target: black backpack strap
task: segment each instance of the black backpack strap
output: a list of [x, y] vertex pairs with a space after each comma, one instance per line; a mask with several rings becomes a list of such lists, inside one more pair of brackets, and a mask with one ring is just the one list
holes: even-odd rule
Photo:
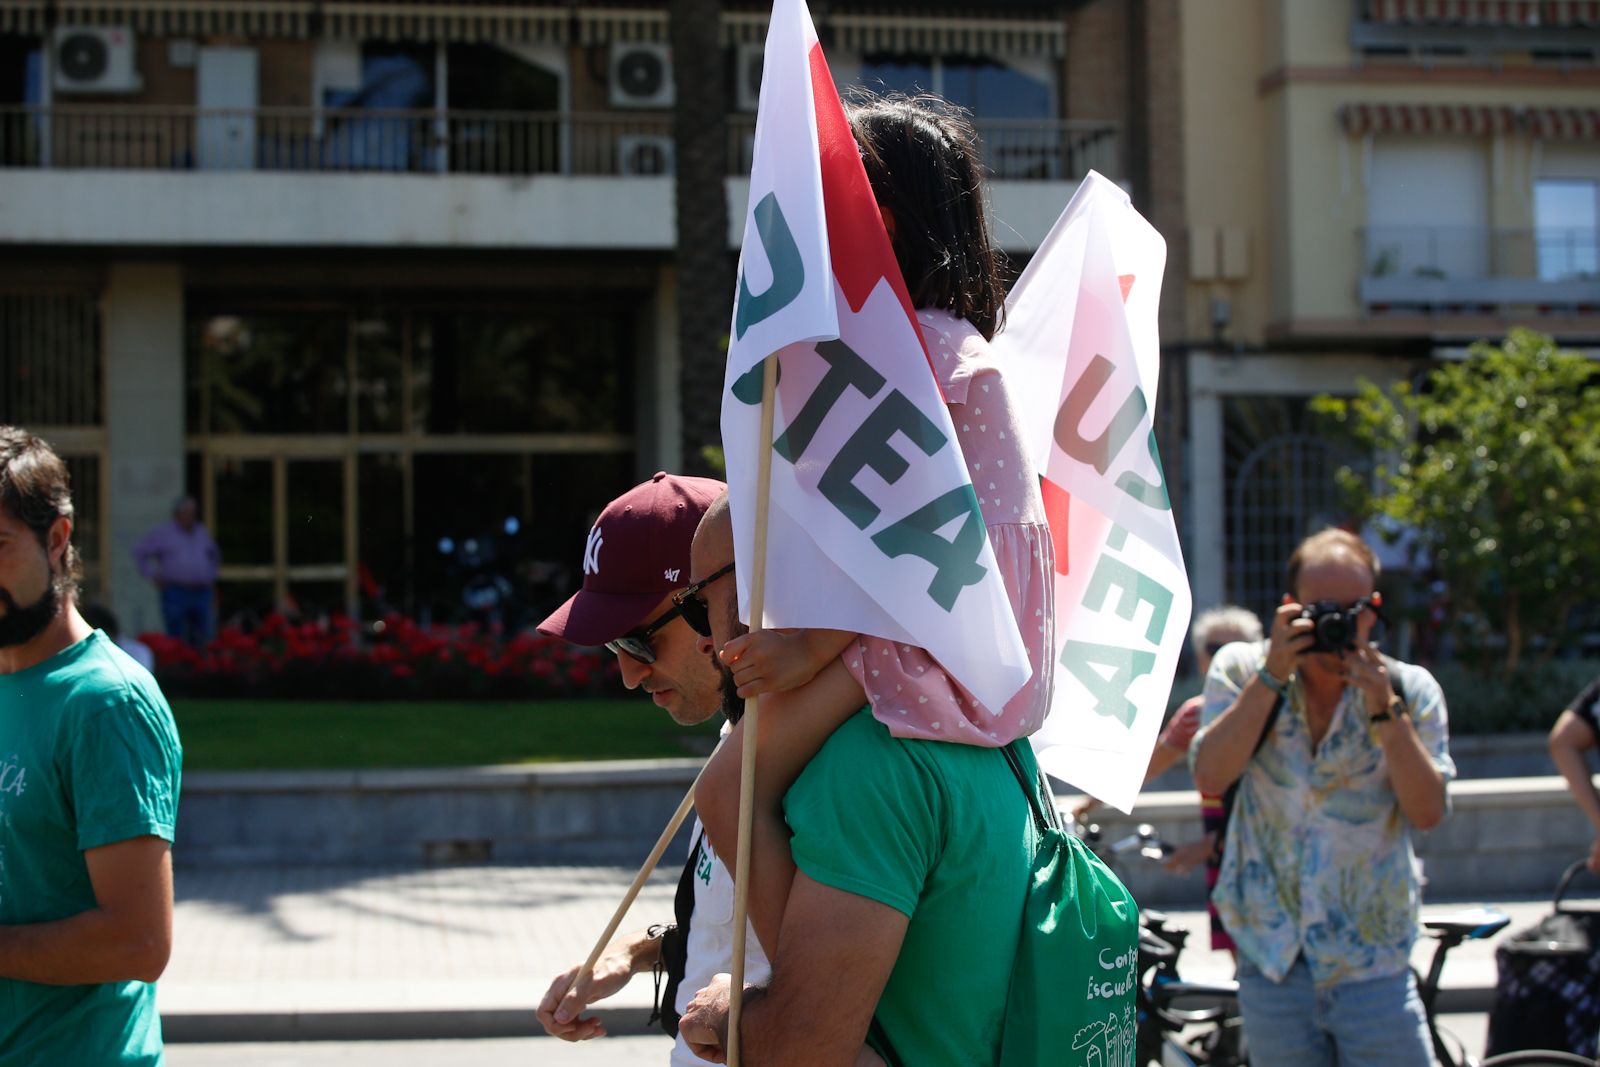
[[688, 935], [692, 924], [695, 896], [694, 881], [704, 839], [703, 828], [689, 851], [674, 897], [674, 924], [660, 928], [661, 943], [653, 971], [655, 980], [654, 1003], [647, 1025], [659, 1022], [663, 1030], [670, 1036], [677, 1037], [680, 1016], [675, 1009], [676, 996], [686, 971]]
[[[1222, 815], [1220, 827], [1213, 845], [1212, 855], [1215, 860], [1220, 863], [1237, 794], [1245, 773], [1241, 771], [1240, 776], [1228, 786], [1221, 798]], [[1251, 760], [1258, 753], [1273, 730], [1287, 700], [1286, 694], [1278, 694], [1252, 751]]]

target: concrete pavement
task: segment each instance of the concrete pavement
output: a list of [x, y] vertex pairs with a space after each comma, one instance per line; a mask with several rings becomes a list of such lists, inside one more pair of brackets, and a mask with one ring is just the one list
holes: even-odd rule
[[[555, 975], [585, 957], [634, 873], [613, 867], [478, 865], [418, 868], [257, 867], [178, 870], [175, 947], [158, 995], [169, 1040], [217, 1042], [518, 1036], [541, 1032], [531, 1012]], [[1443, 979], [1447, 1011], [1485, 1011], [1495, 983], [1493, 943], [1469, 942], [1451, 954]], [[1202, 981], [1230, 977], [1233, 964], [1227, 954], [1209, 951], [1204, 914], [1197, 908], [1165, 911], [1194, 932], [1179, 965], [1184, 977]], [[650, 976], [639, 976], [603, 1011], [612, 1033], [645, 1033], [652, 993]], [[621, 927], [626, 931], [669, 919], [676, 871], [664, 871], [652, 878]], [[1498, 903], [1513, 917], [1508, 932], [1530, 924], [1549, 911], [1548, 898]], [[1416, 959], [1425, 968], [1433, 943], [1422, 941]], [[1423, 912], [1454, 910], [1452, 904], [1430, 904]]]

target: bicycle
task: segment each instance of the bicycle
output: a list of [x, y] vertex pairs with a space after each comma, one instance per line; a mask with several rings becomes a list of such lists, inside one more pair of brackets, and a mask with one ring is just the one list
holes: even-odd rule
[[[1242, 1067], [1249, 1062], [1237, 999], [1237, 982], [1201, 983], [1187, 982], [1178, 974], [1177, 961], [1190, 934], [1186, 928], [1173, 924], [1163, 912], [1140, 908], [1141, 925], [1137, 961], [1135, 1063], [1138, 1067], [1153, 1064], [1163, 1067]], [[1132, 854], [1157, 863], [1169, 856], [1172, 847], [1161, 840], [1147, 823], [1140, 825], [1134, 833], [1109, 845], [1102, 842], [1098, 825], [1078, 823], [1078, 835], [1109, 865], [1115, 867], [1123, 857]], [[1204, 1006], [1186, 1008], [1179, 1006], [1190, 1001]]]
[[[1413, 968], [1435, 1054], [1440, 1067], [1596, 1067], [1596, 1061], [1564, 1051], [1546, 1050], [1522, 1050], [1505, 1053], [1480, 1061], [1470, 1056], [1458, 1038], [1438, 1026], [1435, 1008], [1440, 979], [1447, 954], [1465, 941], [1491, 937], [1505, 928], [1511, 919], [1504, 913], [1487, 907], [1440, 915], [1423, 916], [1421, 935], [1438, 941], [1426, 978]], [[1447, 1044], [1446, 1038], [1455, 1043], [1453, 1048]]]
[[[1176, 964], [1189, 932], [1172, 924], [1163, 913], [1141, 909], [1136, 1064], [1170, 1067], [1236, 1067], [1248, 1063], [1248, 1047], [1238, 1007], [1238, 982], [1189, 983], [1179, 977]], [[1419, 935], [1438, 942], [1426, 975], [1413, 969], [1438, 1067], [1597, 1067], [1596, 1061], [1560, 1050], [1518, 1050], [1479, 1060], [1469, 1054], [1460, 1040], [1439, 1025], [1435, 1006], [1447, 954], [1466, 941], [1492, 937], [1509, 925], [1509, 917], [1496, 909], [1481, 908], [1421, 917]], [[1109, 864], [1131, 853], [1158, 863], [1172, 851], [1148, 825], [1140, 825], [1134, 833], [1108, 846], [1101, 842], [1098, 826], [1082, 826], [1079, 834]], [[1203, 1001], [1208, 1005], [1200, 1010], [1184, 1010], [1176, 1006], [1186, 1000]], [[1197, 1025], [1204, 1029], [1185, 1037], [1184, 1032]]]

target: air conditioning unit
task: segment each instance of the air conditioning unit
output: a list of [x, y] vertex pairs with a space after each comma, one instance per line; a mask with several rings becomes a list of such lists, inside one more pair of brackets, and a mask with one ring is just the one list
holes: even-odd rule
[[53, 87], [60, 92], [105, 93], [136, 93], [142, 90], [142, 80], [136, 68], [135, 39], [130, 28], [118, 26], [60, 26], [53, 31], [52, 43]]
[[623, 135], [618, 137], [617, 150], [619, 173], [626, 176], [666, 176], [674, 173], [674, 139], [668, 135]]
[[609, 95], [611, 105], [616, 108], [668, 108], [675, 104], [675, 85], [669, 46], [663, 44], [614, 42], [610, 50]]
[[764, 43], [745, 42], [738, 45], [735, 57], [735, 96], [738, 111], [752, 113], [758, 111], [760, 86], [764, 60]]

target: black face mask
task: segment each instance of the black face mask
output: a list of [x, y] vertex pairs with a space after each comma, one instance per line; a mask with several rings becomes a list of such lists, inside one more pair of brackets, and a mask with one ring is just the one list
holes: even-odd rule
[[9, 591], [0, 586], [0, 606], [4, 606], [4, 613], [0, 615], [0, 648], [13, 647], [25, 644], [40, 634], [56, 616], [60, 606], [61, 594], [57, 582], [52, 580], [47, 589], [36, 602], [25, 607], [19, 607]]

